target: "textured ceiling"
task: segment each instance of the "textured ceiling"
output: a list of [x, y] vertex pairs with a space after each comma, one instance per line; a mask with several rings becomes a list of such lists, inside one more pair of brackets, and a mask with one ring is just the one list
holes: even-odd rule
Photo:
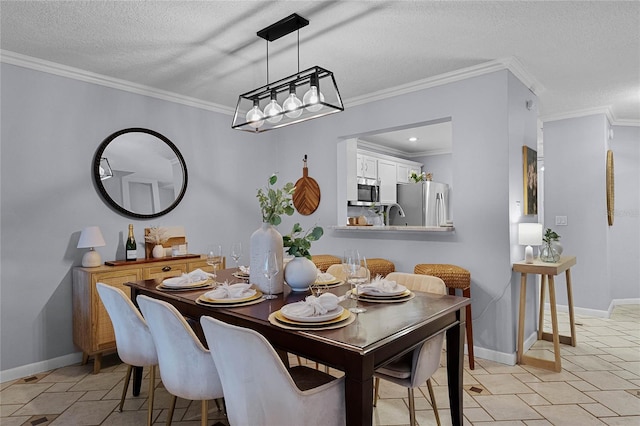
[[[374, 94], [450, 72], [505, 58], [515, 58], [535, 83], [532, 88], [539, 96], [538, 112], [543, 120], [590, 109], [610, 108], [611, 117], [618, 123], [640, 123], [640, 1], [573, 2], [344, 1], [89, 1], [0, 1], [2, 59], [25, 56], [51, 62], [212, 104], [234, 109], [239, 94], [266, 84], [266, 41], [255, 36], [257, 31], [294, 12], [310, 19], [310, 25], [300, 30], [300, 70], [317, 65], [334, 71], [346, 108]], [[287, 76], [297, 71], [296, 33], [269, 43], [270, 81]]]

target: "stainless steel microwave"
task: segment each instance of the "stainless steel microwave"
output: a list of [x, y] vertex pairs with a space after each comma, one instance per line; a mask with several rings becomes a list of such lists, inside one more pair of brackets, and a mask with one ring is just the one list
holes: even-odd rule
[[354, 205], [368, 206], [380, 202], [380, 181], [376, 179], [357, 178], [357, 201], [350, 201], [349, 204]]

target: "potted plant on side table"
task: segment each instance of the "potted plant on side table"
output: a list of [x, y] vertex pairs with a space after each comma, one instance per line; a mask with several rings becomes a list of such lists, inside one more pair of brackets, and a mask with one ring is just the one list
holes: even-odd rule
[[310, 248], [312, 242], [320, 239], [323, 234], [323, 228], [319, 226], [313, 227], [305, 232], [299, 223], [295, 223], [290, 234], [283, 236], [283, 244], [289, 254], [295, 258], [288, 262], [285, 268], [285, 280], [293, 292], [306, 291], [310, 285], [315, 282], [317, 275], [317, 270], [316, 266], [311, 260]]
[[540, 251], [540, 258], [543, 262], [554, 263], [558, 262], [562, 251], [562, 247], [558, 241], [560, 237], [557, 233], [550, 228], [547, 228], [543, 237], [543, 244]]

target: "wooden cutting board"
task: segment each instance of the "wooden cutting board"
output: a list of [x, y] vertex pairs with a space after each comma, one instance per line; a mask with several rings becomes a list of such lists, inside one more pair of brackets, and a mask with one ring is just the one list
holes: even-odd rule
[[320, 201], [320, 189], [318, 184], [313, 178], [308, 176], [307, 159], [307, 155], [305, 155], [303, 162], [303, 176], [295, 184], [296, 189], [293, 195], [293, 202], [294, 206], [299, 213], [303, 215], [309, 215], [315, 211], [319, 205]]

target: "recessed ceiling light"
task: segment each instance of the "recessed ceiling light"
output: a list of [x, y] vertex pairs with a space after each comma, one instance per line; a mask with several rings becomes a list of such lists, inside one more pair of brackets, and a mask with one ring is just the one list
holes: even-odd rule
[[419, 139], [416, 137], [410, 137], [408, 140], [411, 142], [415, 142]]

